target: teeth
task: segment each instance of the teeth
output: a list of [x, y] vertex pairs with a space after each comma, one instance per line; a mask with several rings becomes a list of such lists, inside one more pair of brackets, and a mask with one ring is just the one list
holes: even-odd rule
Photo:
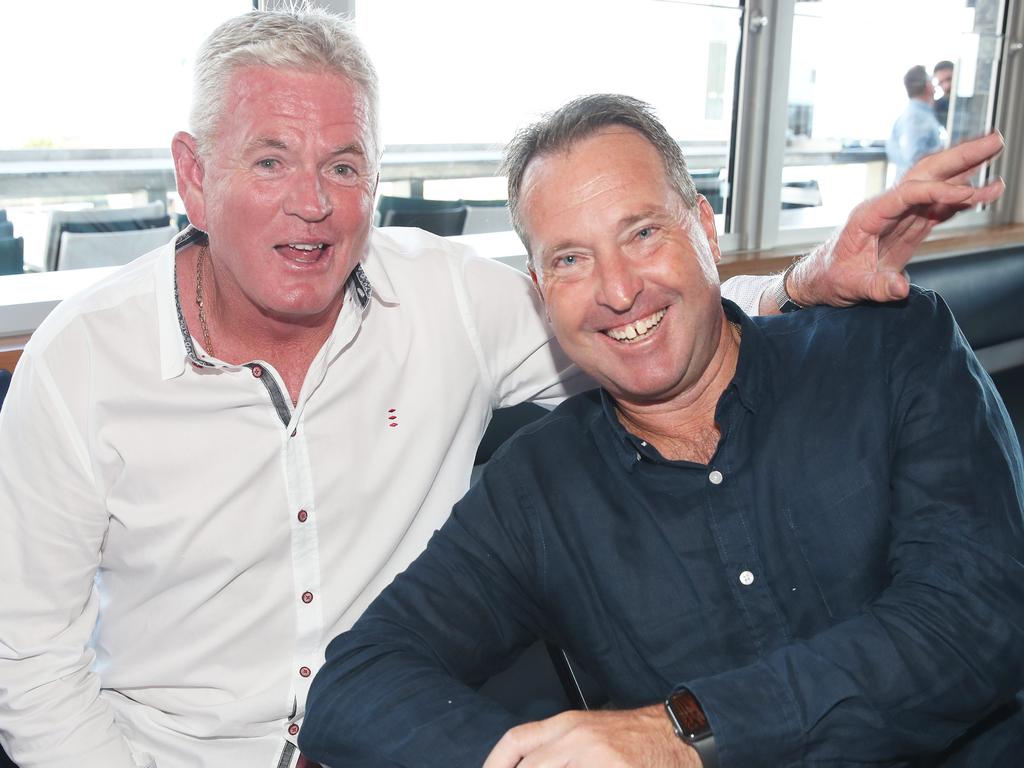
[[310, 251], [322, 249], [324, 246], [322, 242], [318, 244], [289, 244], [289, 247], [294, 249], [306, 251]]
[[662, 309], [649, 316], [620, 327], [604, 331], [607, 335], [619, 341], [631, 341], [644, 336], [652, 329], [658, 325], [667, 312], [667, 309]]

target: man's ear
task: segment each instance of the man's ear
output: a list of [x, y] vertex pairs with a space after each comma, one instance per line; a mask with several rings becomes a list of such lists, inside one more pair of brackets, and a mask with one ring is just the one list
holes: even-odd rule
[[713, 208], [708, 201], [703, 195], [698, 194], [697, 199], [698, 218], [705, 233], [709, 244], [711, 248], [715, 264], [720, 263], [721, 257], [721, 253], [718, 240]]
[[537, 273], [533, 267], [532, 263], [528, 263], [528, 270], [529, 274], [538, 293], [543, 301], [543, 294], [541, 290]]
[[550, 322], [550, 316], [547, 311], [547, 306], [543, 291], [542, 291], [538, 275], [534, 268], [532, 261], [529, 261], [527, 267], [528, 271], [538, 295], [544, 308], [546, 317]]
[[186, 132], [177, 132], [173, 138], [171, 150], [175, 168], [177, 191], [184, 204], [190, 223], [201, 230], [207, 231], [205, 195], [204, 190], [204, 170], [202, 161], [199, 156], [197, 143], [194, 137]]

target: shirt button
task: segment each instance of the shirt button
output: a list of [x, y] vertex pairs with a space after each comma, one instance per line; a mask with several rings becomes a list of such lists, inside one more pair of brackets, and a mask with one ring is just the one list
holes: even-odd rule
[[311, 671], [309, 667], [304, 666], [299, 669], [299, 673], [303, 678], [307, 678], [311, 676]]
[[714, 485], [720, 485], [723, 481], [724, 477], [722, 473], [717, 470], [713, 470], [708, 477], [710, 482]]
[[302, 594], [301, 598], [304, 603], [311, 603], [313, 599], [313, 594], [308, 591]]
[[299, 522], [305, 522], [308, 518], [308, 514], [306, 510], [300, 510], [297, 515]]
[[299, 732], [299, 725], [292, 723], [294, 724], [289, 725], [288, 729], [288, 733], [293, 736]]
[[255, 378], [259, 378], [263, 376], [263, 371], [262, 367], [258, 365], [254, 365], [251, 369], [252, 374]]
[[297, 428], [294, 428], [290, 436], [294, 438], [297, 434]]
[[754, 577], [753, 573], [748, 570], [744, 570], [739, 576], [739, 582], [745, 586], [750, 586], [754, 581]]

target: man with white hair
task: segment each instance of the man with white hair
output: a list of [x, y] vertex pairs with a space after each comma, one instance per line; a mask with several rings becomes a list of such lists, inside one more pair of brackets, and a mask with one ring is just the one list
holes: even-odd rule
[[[179, 189], [193, 228], [56, 309], [27, 344], [0, 420], [0, 615], [0, 742], [22, 768], [294, 766], [308, 687], [331, 637], [349, 627], [384, 586], [416, 556], [468, 486], [474, 452], [493, 409], [527, 400], [553, 402], [588, 385], [553, 343], [527, 277], [419, 230], [373, 230], [371, 223], [381, 150], [375, 70], [348, 25], [326, 12], [251, 12], [215, 29], [197, 57], [191, 133], [177, 133], [172, 146]], [[841, 237], [793, 272], [788, 287], [797, 301], [894, 297], [907, 290], [901, 267], [932, 222], [974, 202], [969, 189], [926, 172], [917, 183], [860, 211]], [[948, 203], [922, 219], [921, 194]], [[760, 282], [749, 296], [775, 306]]]

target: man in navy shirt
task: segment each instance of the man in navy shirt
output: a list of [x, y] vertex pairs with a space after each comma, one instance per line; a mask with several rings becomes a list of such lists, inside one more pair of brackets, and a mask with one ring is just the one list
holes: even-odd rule
[[[572, 399], [504, 445], [421, 557], [375, 601], [351, 631], [333, 641], [311, 691], [300, 743], [305, 754], [333, 766], [349, 765], [370, 755], [408, 766], [593, 766], [1016, 765], [1024, 754], [1024, 717], [1016, 694], [1024, 685], [1024, 488], [1020, 450], [1004, 408], [940, 297], [915, 288], [897, 304], [808, 309], [774, 318], [749, 318], [720, 296], [715, 265], [719, 255], [711, 207], [694, 189], [677, 146], [642, 104], [626, 97], [596, 96], [575, 101], [519, 136], [509, 149], [510, 207], [561, 347], [602, 386]], [[603, 685], [615, 709], [564, 714], [527, 724], [473, 690], [537, 637], [559, 644]]]

